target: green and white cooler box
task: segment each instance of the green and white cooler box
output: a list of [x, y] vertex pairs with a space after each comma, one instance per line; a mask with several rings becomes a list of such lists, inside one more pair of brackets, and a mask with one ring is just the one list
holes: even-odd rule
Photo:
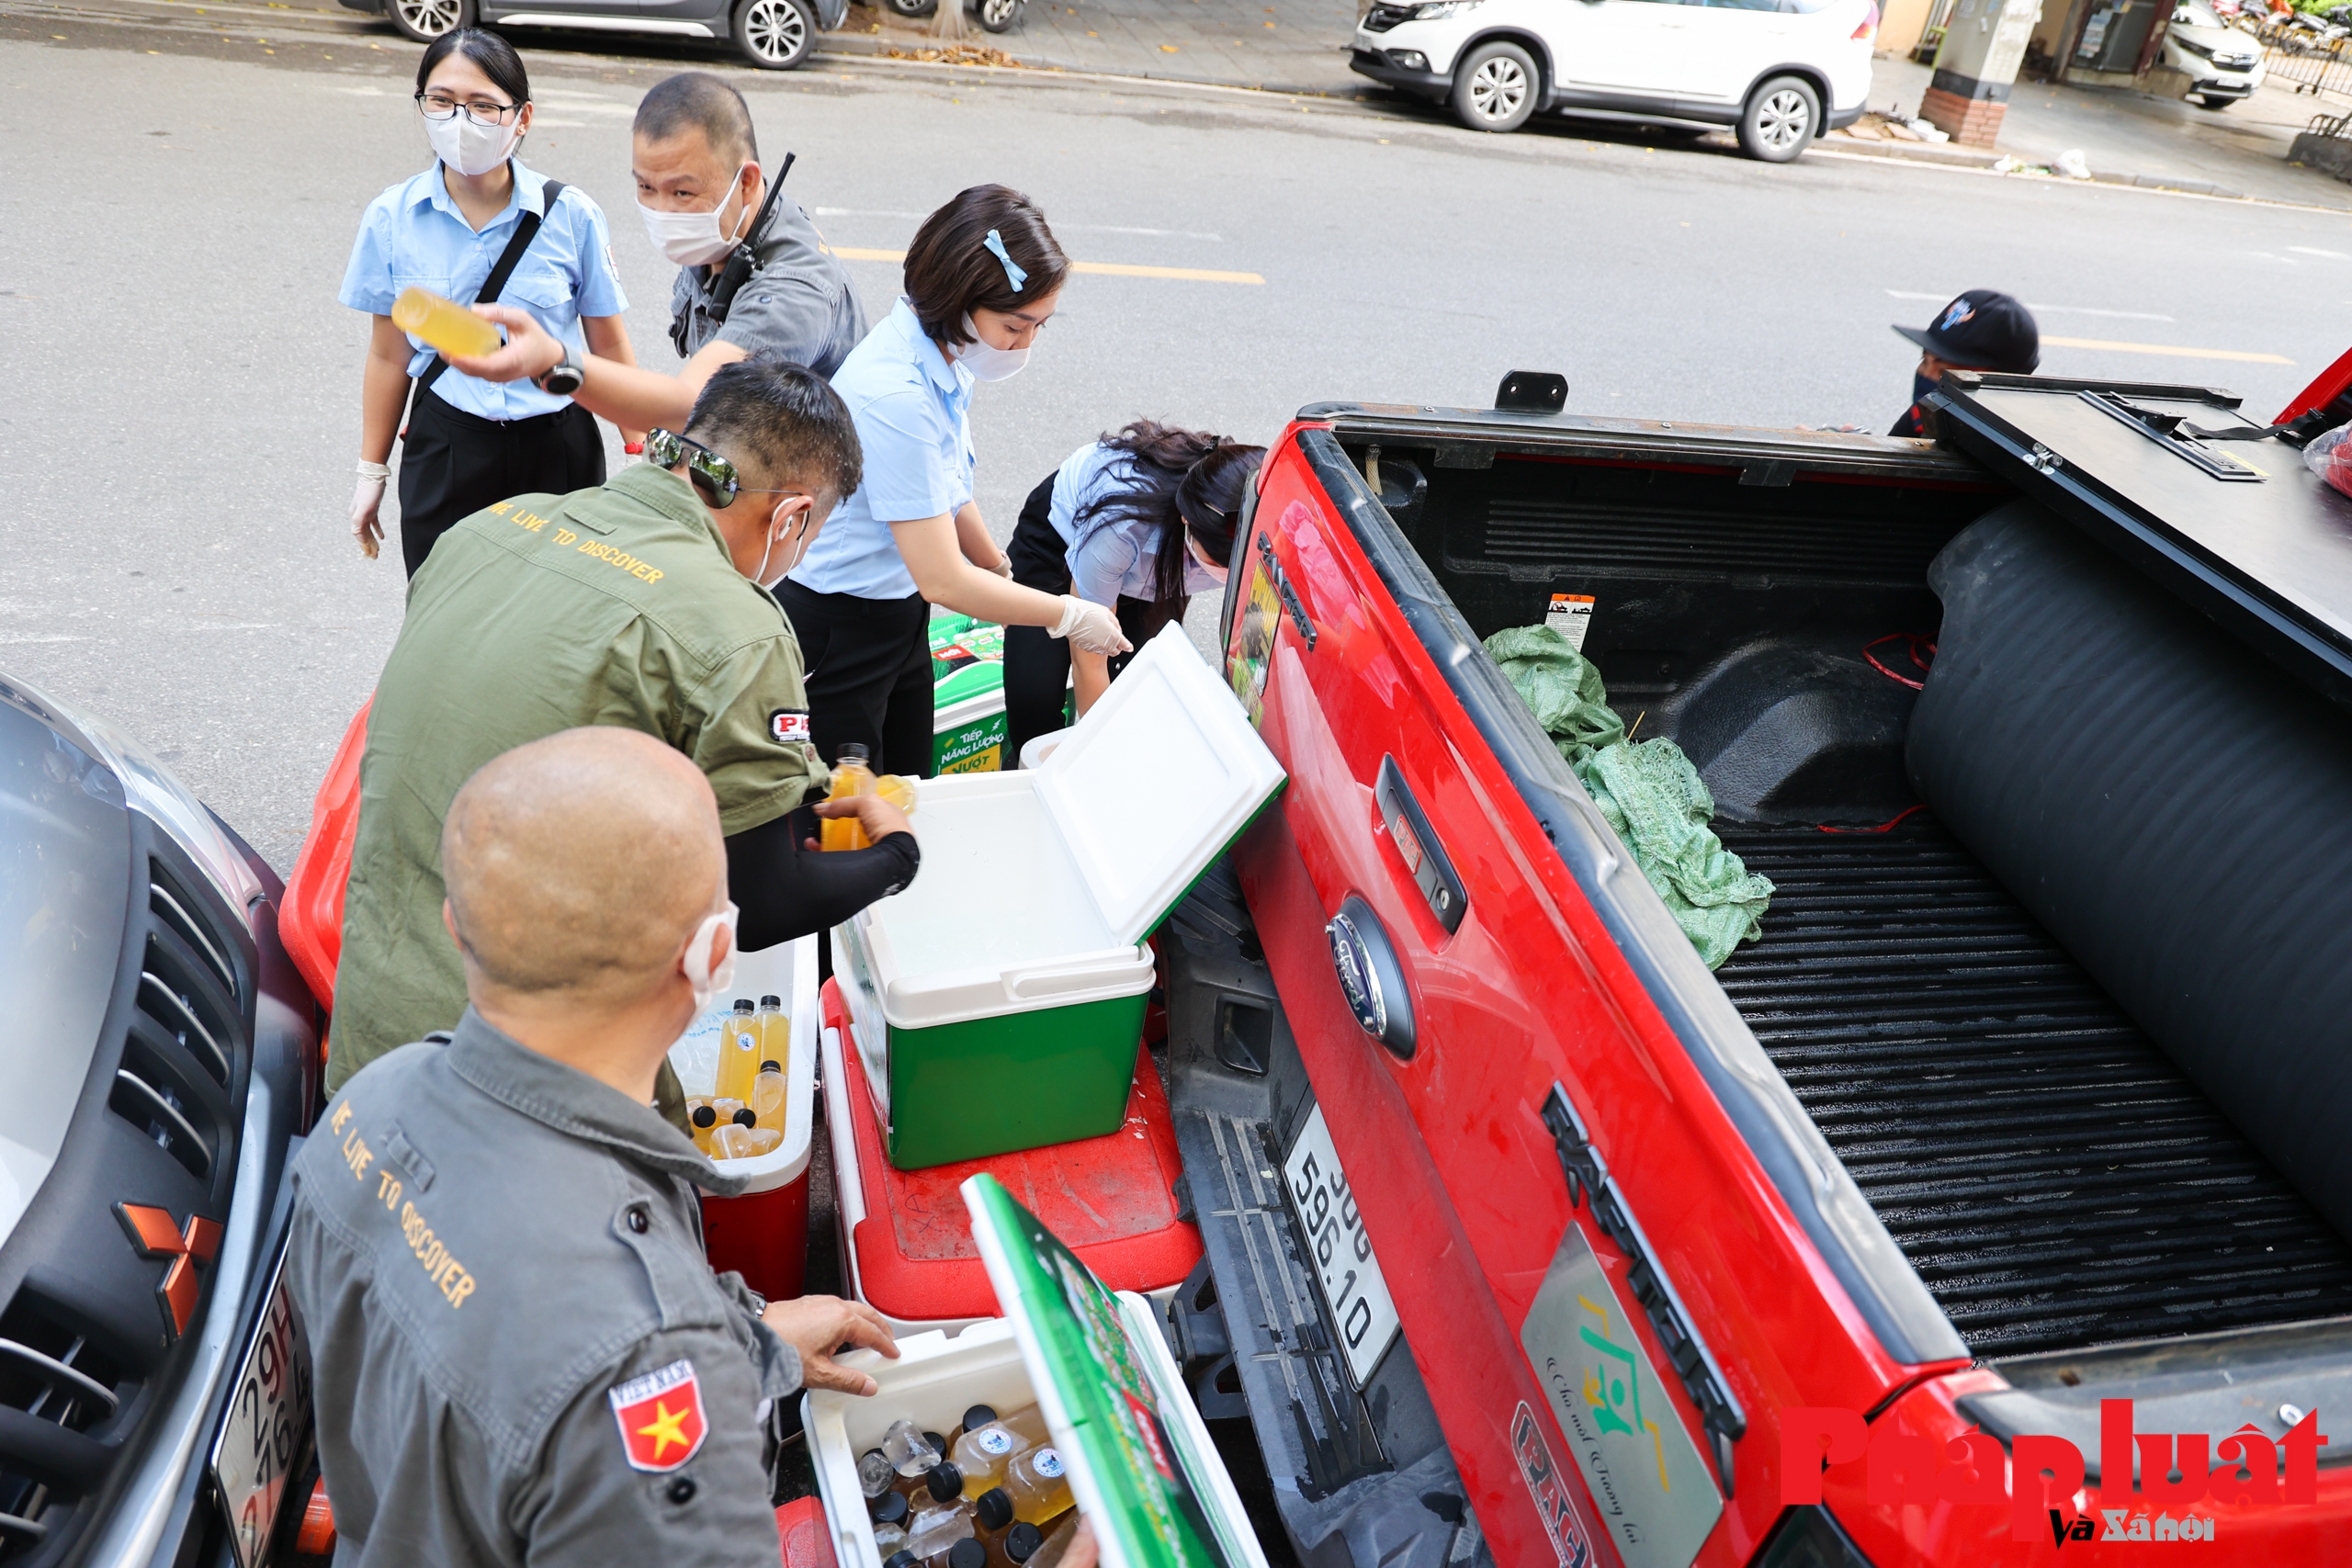
[[894, 1165], [910, 1169], [1102, 1135], [1122, 1124], [1155, 964], [1146, 939], [1285, 780], [1227, 685], [1206, 665], [1178, 626], [1155, 637], [1038, 770], [930, 778], [916, 786], [923, 866], [909, 889], [865, 908], [834, 931], [835, 964]]
[[871, 1398], [816, 1391], [804, 1396], [803, 1420], [841, 1568], [881, 1568], [855, 1468], [858, 1455], [878, 1444], [888, 1424], [904, 1416], [924, 1429], [951, 1431], [974, 1402], [1011, 1410], [1035, 1400], [1062, 1456], [1079, 1511], [1092, 1525], [1104, 1568], [1268, 1568], [1234, 1485], [1162, 1340], [1151, 1303], [1137, 1294], [1110, 1292], [992, 1178], [982, 1174], [961, 1185], [978, 1246], [1004, 1316], [967, 1327], [952, 1339], [937, 1331], [900, 1339], [896, 1361], [871, 1351], [851, 1352], [841, 1360], [875, 1377], [879, 1391]]
[[1003, 690], [1003, 666], [999, 660], [966, 663], [934, 682], [934, 748], [933, 773], [940, 775], [1001, 771], [1006, 764], [1003, 750], [1008, 733]]

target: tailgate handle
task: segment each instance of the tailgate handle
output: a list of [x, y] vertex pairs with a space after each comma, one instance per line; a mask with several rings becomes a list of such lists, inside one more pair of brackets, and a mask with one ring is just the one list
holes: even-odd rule
[[1747, 1431], [1746, 1414], [1666, 1274], [1562, 1085], [1555, 1081], [1542, 1108], [1542, 1119], [1554, 1137], [1571, 1203], [1588, 1202], [1593, 1220], [1632, 1263], [1625, 1282], [1645, 1312], [1660, 1343], [1701, 1416], [1725, 1500], [1734, 1496], [1732, 1444]]
[[1450, 936], [1457, 931], [1467, 908], [1467, 893], [1444, 848], [1405, 781], [1392, 753], [1384, 755], [1374, 793], [1381, 818], [1381, 827], [1441, 925]]

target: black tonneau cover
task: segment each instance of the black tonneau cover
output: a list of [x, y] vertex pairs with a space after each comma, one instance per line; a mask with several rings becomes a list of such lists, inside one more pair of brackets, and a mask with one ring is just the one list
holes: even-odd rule
[[2217, 439], [2211, 433], [2246, 430], [2236, 396], [2216, 389], [2160, 384], [2086, 381], [1953, 372], [1933, 398], [1944, 410], [1943, 438], [2145, 571], [2179, 597], [2342, 705], [2352, 706], [2352, 502], [2309, 472], [2298, 449], [2278, 440]]

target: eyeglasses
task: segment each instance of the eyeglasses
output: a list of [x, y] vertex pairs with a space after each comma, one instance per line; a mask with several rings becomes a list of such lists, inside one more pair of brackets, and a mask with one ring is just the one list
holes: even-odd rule
[[684, 465], [688, 479], [714, 508], [724, 509], [740, 494], [807, 495], [810, 493], [797, 489], [763, 489], [742, 486], [733, 462], [700, 443], [659, 427], [648, 431], [643, 448], [645, 459], [658, 468], [671, 468]]
[[469, 121], [483, 127], [504, 125], [523, 107], [515, 104], [499, 104], [492, 100], [481, 99], [461, 102], [437, 93], [420, 92], [413, 96], [423, 116], [431, 121], [445, 122], [462, 111]]

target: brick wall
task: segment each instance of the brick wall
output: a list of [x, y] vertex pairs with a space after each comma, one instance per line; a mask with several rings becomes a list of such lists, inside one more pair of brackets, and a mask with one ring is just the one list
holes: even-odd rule
[[1924, 94], [1919, 117], [1947, 132], [1956, 144], [1988, 149], [1994, 147], [2006, 110], [2006, 102], [1966, 98], [1932, 87]]

